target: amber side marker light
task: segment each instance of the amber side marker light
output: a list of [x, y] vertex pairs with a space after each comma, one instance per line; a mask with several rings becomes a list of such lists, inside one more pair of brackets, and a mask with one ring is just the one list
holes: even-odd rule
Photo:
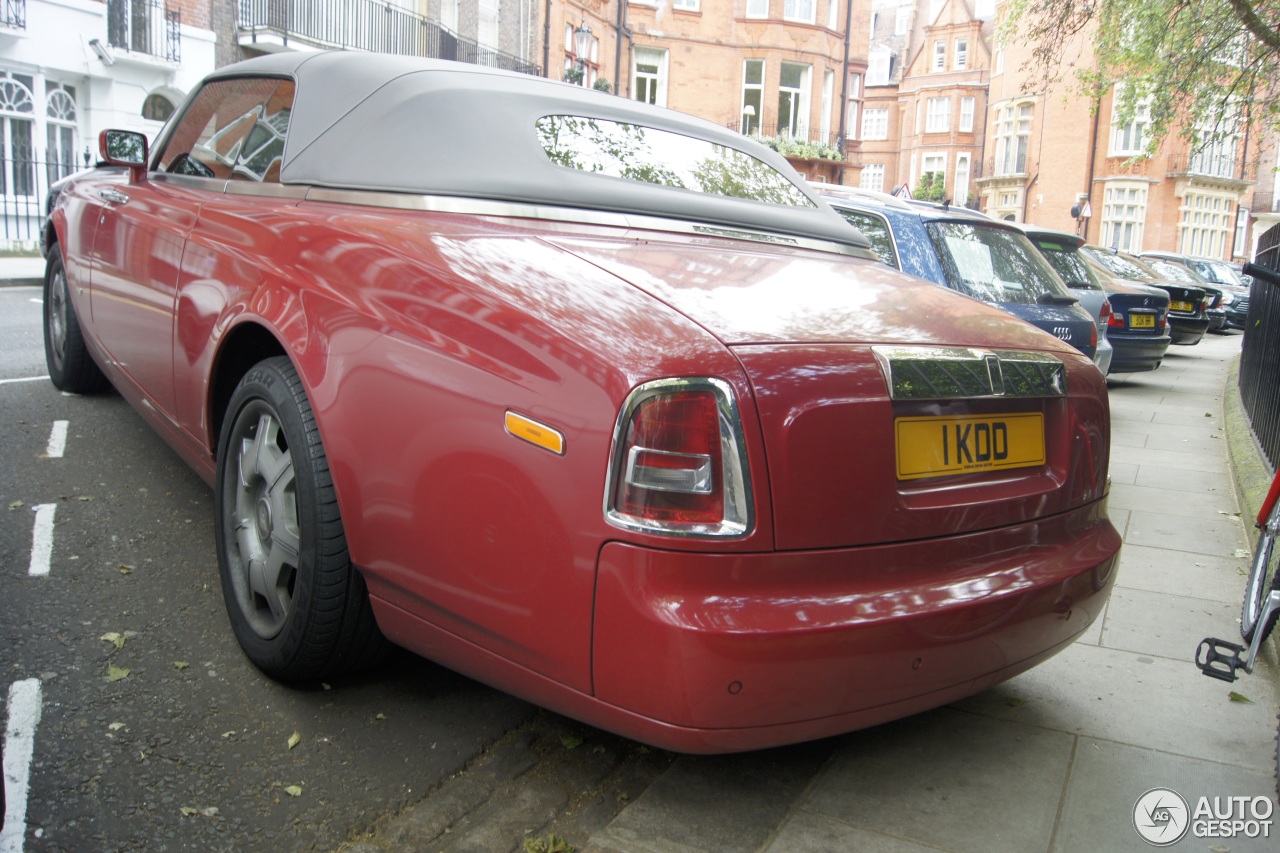
[[506, 411], [505, 416], [505, 427], [507, 432], [513, 436], [560, 455], [564, 454], [564, 436], [557, 430], [510, 411]]

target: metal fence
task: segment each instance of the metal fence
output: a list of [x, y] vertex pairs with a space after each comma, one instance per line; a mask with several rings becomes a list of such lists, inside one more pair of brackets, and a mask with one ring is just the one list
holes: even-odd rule
[[[1251, 290], [1249, 308], [1242, 347], [1239, 380], [1242, 403], [1261, 448], [1274, 471], [1280, 459], [1280, 286], [1255, 278]], [[1255, 264], [1280, 273], [1280, 225], [1275, 225], [1260, 238]]]
[[73, 173], [79, 167], [67, 157], [65, 163], [58, 160], [38, 159], [33, 152], [26, 153], [19, 147], [12, 158], [0, 158], [0, 250], [29, 250], [37, 246], [44, 218], [44, 203], [51, 183]]
[[267, 33], [280, 38], [286, 45], [292, 40], [319, 47], [360, 49], [367, 51], [453, 60], [536, 75], [540, 73], [538, 65], [460, 37], [420, 14], [378, 0], [240, 0], [238, 26], [241, 32], [253, 34]]
[[0, 7], [0, 27], [12, 29], [25, 30], [27, 17], [26, 0], [4, 0]]
[[107, 0], [108, 43], [113, 47], [175, 63], [181, 63], [180, 11], [166, 9], [163, 0]]

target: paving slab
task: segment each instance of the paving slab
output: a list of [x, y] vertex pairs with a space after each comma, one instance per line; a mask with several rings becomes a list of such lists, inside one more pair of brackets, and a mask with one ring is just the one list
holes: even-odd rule
[[[1170, 788], [1185, 799], [1193, 816], [1200, 797], [1263, 796], [1274, 789], [1273, 780], [1266, 772], [1245, 771], [1218, 763], [1092, 739], [1080, 739], [1073, 761], [1058, 832], [1052, 849], [1057, 853], [1074, 853], [1086, 851], [1148, 851], [1155, 849], [1138, 835], [1133, 826], [1132, 807], [1144, 793], [1156, 787]], [[1271, 838], [1240, 837], [1228, 839], [1197, 838], [1190, 832], [1178, 842], [1164, 848], [1175, 851], [1212, 851], [1216, 848], [1234, 853], [1273, 853], [1280, 845], [1275, 835], [1280, 831], [1280, 819], [1271, 820]]]
[[1147, 466], [1164, 466], [1181, 470], [1226, 473], [1231, 469], [1225, 453], [1206, 453], [1193, 447], [1189, 453], [1187, 448], [1177, 451], [1129, 447], [1120, 452], [1113, 450], [1113, 462], [1111, 470], [1128, 465]]
[[[1240, 598], [1230, 602], [1218, 601], [1163, 592], [1117, 587], [1113, 592], [1108, 607], [1108, 618], [1104, 626], [1101, 644], [1106, 647], [1184, 662], [1191, 660], [1200, 641], [1206, 637], [1220, 635], [1235, 628], [1240, 611]], [[1169, 589], [1184, 591], [1188, 588], [1170, 585]]]
[[[1248, 771], [1274, 772], [1276, 763], [1276, 710], [1280, 697], [1276, 690], [1274, 661], [1267, 661], [1247, 682], [1231, 685], [1199, 675], [1192, 663], [1193, 648], [1180, 661], [1077, 643], [1042, 665], [984, 693], [953, 706], [972, 713], [1118, 743], [1232, 765]], [[1247, 696], [1251, 702], [1232, 701], [1232, 691]]]
[[1035, 726], [1021, 725], [949, 709], [941, 709], [849, 736], [836, 758], [822, 771], [805, 803], [805, 809], [856, 827], [945, 850], [1019, 853], [1046, 849], [1055, 822], [1074, 740], [1071, 735]]
[[[1249, 558], [1230, 555], [1188, 555], [1181, 552], [1126, 543], [1122, 550], [1116, 586], [1154, 592], [1193, 591], [1203, 600], [1229, 603], [1234, 609], [1239, 607], [1249, 566]], [[1219, 634], [1229, 626], [1220, 626], [1215, 629]]]
[[924, 846], [912, 841], [866, 830], [807, 810], [797, 812], [790, 817], [775, 837], [764, 849], [764, 853], [831, 853], [835, 851], [858, 851], [862, 853], [937, 853], [938, 847]]
[[[1233, 485], [1225, 475], [1143, 468], [1139, 473], [1134, 484], [1113, 482], [1107, 509], [1112, 512], [1118, 509], [1147, 511], [1160, 507], [1164, 513], [1194, 518], [1221, 515], [1227, 518], [1238, 518], [1238, 504]], [[1217, 478], [1226, 478], [1226, 483], [1217, 482]]]
[[1233, 554], [1245, 544], [1242, 522], [1234, 516], [1222, 516], [1199, 518], [1196, 524], [1188, 524], [1186, 517], [1174, 514], [1178, 497], [1165, 494], [1165, 507], [1152, 507], [1148, 509], [1164, 509], [1160, 512], [1132, 510], [1125, 538], [1127, 543], [1216, 556]]

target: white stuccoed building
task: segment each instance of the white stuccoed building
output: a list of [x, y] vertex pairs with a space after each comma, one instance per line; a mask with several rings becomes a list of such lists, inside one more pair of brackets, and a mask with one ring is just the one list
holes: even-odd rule
[[152, 139], [195, 83], [215, 68], [215, 33], [210, 27], [208, 3], [155, 0], [0, 0], [0, 251], [34, 248], [48, 185], [96, 160], [98, 134], [107, 128], [137, 129]]

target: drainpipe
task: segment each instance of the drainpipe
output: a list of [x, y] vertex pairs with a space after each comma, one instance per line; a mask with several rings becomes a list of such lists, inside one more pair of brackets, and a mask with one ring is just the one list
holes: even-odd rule
[[[1087, 161], [1086, 182], [1085, 191], [1086, 199], [1090, 198], [1095, 176], [1096, 160], [1096, 155], [1100, 122], [1099, 117], [1101, 106], [1101, 94], [1096, 94], [1094, 100], [1094, 106], [1091, 124], [1091, 144]], [[1085, 220], [1083, 237], [1088, 241], [1088, 230], [1092, 220]]]
[[1038, 182], [1039, 172], [1026, 184], [1024, 191], [1024, 201], [1022, 213], [1022, 222], [1026, 224], [1029, 201], [1032, 187]]
[[622, 54], [622, 41], [625, 34], [630, 39], [630, 34], [627, 29], [625, 13], [627, 0], [618, 0], [618, 7], [617, 18], [615, 26], [616, 36], [614, 94], [621, 95], [620, 84], [621, 80]]
[[549, 49], [550, 29], [551, 0], [545, 0], [544, 21], [544, 48], [543, 57], [544, 77], [550, 78], [550, 65], [549, 61], [550, 53]]
[[847, 118], [846, 113], [847, 109], [848, 93], [852, 11], [853, 0], [848, 0], [846, 8], [846, 28], [844, 36], [844, 50], [842, 70], [843, 77], [837, 134], [837, 147], [843, 157], [837, 173], [837, 183], [843, 186], [843, 181], [847, 159], [847, 136], [845, 126]]

